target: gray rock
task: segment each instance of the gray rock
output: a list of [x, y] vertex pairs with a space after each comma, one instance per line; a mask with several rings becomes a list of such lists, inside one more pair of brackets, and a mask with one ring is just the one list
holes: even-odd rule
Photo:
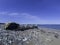
[[[54, 33], [52, 33], [52, 31], [49, 31], [49, 30], [46, 31], [45, 27], [45, 28], [40, 30], [40, 29], [36, 29], [35, 27], [34, 29], [29, 29], [24, 31], [12, 31], [12, 30], [2, 30], [2, 29], [0, 30], [0, 45], [55, 45], [56, 44], [56, 45], [60, 45], [59, 33], [55, 33], [55, 31], [53, 31]], [[27, 25], [22, 25], [21, 27], [23, 28], [23, 26], [25, 26], [25, 29]], [[31, 28], [32, 27], [32, 25], [29, 25], [30, 27], [29, 28]], [[48, 32], [50, 32], [48, 33]], [[47, 34], [49, 34], [47, 35]], [[51, 33], [50, 33], [51, 32]], [[55, 37], [56, 37], [56, 38]], [[57, 39], [58, 38], [58, 39]]]
[[14, 22], [11, 23], [7, 23], [5, 26], [5, 30], [18, 30], [19, 26], [20, 25]]

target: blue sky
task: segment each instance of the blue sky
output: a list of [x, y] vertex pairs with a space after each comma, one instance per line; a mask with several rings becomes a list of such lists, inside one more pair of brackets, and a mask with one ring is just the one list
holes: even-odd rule
[[23, 23], [27, 23], [25, 24], [30, 23], [34, 24], [32, 23], [37, 24], [60, 24], [60, 0], [0, 0], [0, 22], [12, 22]]

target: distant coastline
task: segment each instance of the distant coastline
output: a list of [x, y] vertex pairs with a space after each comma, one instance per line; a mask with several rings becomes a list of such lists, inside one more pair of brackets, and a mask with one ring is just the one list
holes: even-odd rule
[[48, 28], [60, 30], [60, 24], [40, 24], [39, 26], [43, 28]]

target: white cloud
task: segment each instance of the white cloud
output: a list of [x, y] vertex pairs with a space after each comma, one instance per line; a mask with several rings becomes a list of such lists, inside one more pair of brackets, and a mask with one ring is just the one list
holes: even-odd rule
[[9, 12], [0, 12], [0, 15], [5, 15]]
[[7, 15], [14, 17], [20, 17], [28, 19], [35, 19], [36, 21], [36, 19], [40, 20], [41, 19], [37, 16], [28, 14], [29, 13], [8, 13]]
[[[15, 13], [15, 12], [0, 12], [0, 16], [3, 15], [5, 16], [5, 15], [9, 17], [5, 19], [5, 18], [1, 18], [4, 19], [4, 22], [5, 20], [7, 21], [8, 20], [8, 23], [9, 21], [16, 21], [17, 22], [17, 21], [22, 23], [26, 23], [27, 24], [27, 23], [35, 23], [35, 24], [59, 24], [59, 21], [58, 20], [46, 20], [46, 19], [40, 19], [40, 17], [39, 17], [37, 15], [35, 16], [35, 15], [32, 15], [28, 13], [18, 13], [17, 12]], [[10, 18], [12, 18], [10, 19]], [[8, 19], [6, 20], [6, 19]]]
[[[5, 16], [5, 15], [8, 16], [7, 20], [10, 21], [8, 20], [12, 21], [12, 20], [15, 21], [19, 21], [17, 22], [22, 21], [24, 23], [42, 23], [43, 21], [44, 20], [40, 19], [40, 17], [33, 15], [32, 15], [28, 13], [23, 13], [11, 12], [0, 12], [0, 16], [1, 14]], [[10, 19], [10, 18], [11, 18], [12, 19]], [[8, 18], [9, 18], [9, 19], [8, 19]]]
[[27, 13], [22, 13], [21, 15], [27, 18], [34, 19], [39, 19], [39, 17], [31, 15]]
[[10, 13], [7, 15], [14, 16], [18, 16], [20, 14], [18, 13]]

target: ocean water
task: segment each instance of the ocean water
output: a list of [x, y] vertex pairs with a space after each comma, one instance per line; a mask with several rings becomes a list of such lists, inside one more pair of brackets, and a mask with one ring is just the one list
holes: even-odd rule
[[60, 30], [60, 24], [39, 24], [40, 27], [45, 28], [57, 29]]

